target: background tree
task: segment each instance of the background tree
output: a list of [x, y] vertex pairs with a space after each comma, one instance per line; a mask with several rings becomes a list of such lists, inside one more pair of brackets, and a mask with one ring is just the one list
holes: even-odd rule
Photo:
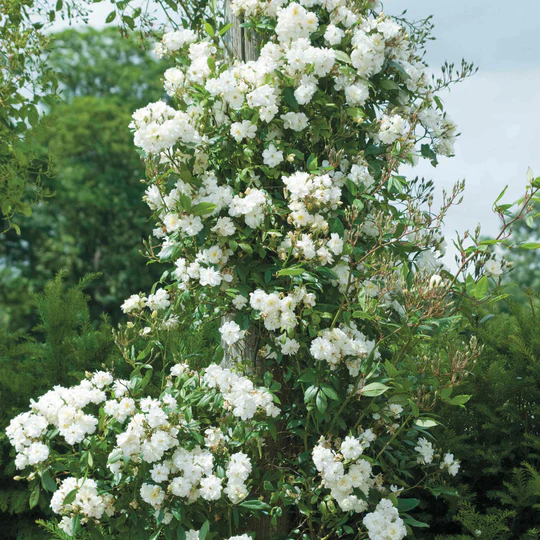
[[145, 223], [142, 197], [144, 190], [140, 182], [144, 175], [144, 167], [133, 145], [127, 128], [132, 111], [151, 99], [159, 99], [163, 93], [160, 81], [163, 65], [148, 52], [121, 36], [115, 28], [102, 31], [87, 29], [82, 32], [70, 29], [54, 37], [54, 52], [50, 56], [51, 66], [61, 75], [62, 101], [54, 104], [50, 109], [48, 127], [40, 137], [40, 155], [46, 157], [50, 152], [56, 156], [54, 174], [48, 184], [56, 193], [47, 203], [37, 205], [32, 215], [20, 220], [22, 233], [12, 229], [0, 238], [0, 259], [3, 263], [0, 272], [0, 321], [12, 329], [30, 329], [34, 323], [31, 295], [39, 290], [62, 269], [68, 270], [67, 284], [74, 284], [88, 272], [103, 272], [103, 276], [90, 285], [92, 313], [109, 312], [114, 320], [118, 317], [120, 300], [134, 290], [150, 287], [159, 274], [138, 253], [143, 239], [151, 233], [151, 227]]
[[[515, 284], [508, 290], [514, 295], [517, 300], [527, 303], [527, 297], [524, 291], [528, 288], [534, 291], [540, 291], [540, 260], [537, 249], [515, 249], [509, 251], [506, 258], [513, 263], [513, 268], [504, 281], [508, 284]], [[540, 215], [540, 201], [534, 202], [534, 209], [526, 221], [523, 220], [517, 221], [514, 227], [514, 234], [516, 239], [519, 243], [528, 245], [532, 248], [536, 248], [540, 247], [540, 224], [538, 220], [533, 218]]]
[[[14, 227], [17, 232], [20, 228], [16, 222], [19, 217], [30, 214], [35, 203], [52, 194], [48, 184], [48, 155], [45, 163], [36, 160], [34, 137], [41, 127], [40, 108], [51, 105], [57, 101], [57, 71], [47, 58], [52, 49], [48, 30], [57, 17], [71, 22], [86, 23], [93, 0], [58, 0], [54, 2], [37, 2], [33, 0], [5, 0], [0, 7], [0, 216], [4, 219], [0, 231]], [[104, 22], [111, 23], [125, 36], [131, 34], [137, 37], [139, 44], [155, 34], [156, 21], [168, 20], [173, 27], [184, 26], [199, 28], [208, 14], [209, 4], [207, 0], [195, 0], [188, 2], [176, 2], [175, 0], [148, 2], [144, 10], [134, 1], [116, 2]], [[212, 11], [218, 8], [212, 3]]]

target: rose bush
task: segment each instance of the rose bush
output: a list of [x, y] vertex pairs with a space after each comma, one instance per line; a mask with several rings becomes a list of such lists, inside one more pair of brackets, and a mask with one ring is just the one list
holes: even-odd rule
[[[443, 216], [460, 197], [461, 183], [433, 210], [433, 183], [400, 175], [401, 166], [452, 155], [457, 129], [447, 115], [437, 92], [473, 71], [465, 63], [461, 73], [430, 81], [422, 59], [427, 28], [386, 16], [367, 0], [350, 6], [344, 0], [260, 1], [233, 1], [231, 7], [261, 47], [257, 60], [231, 59], [223, 39], [229, 27], [206, 24], [206, 36], [185, 28], [164, 34], [155, 52], [175, 64], [164, 73], [164, 86], [172, 101], [152, 103], [134, 113], [131, 129], [148, 169], [146, 199], [156, 221], [155, 242], [145, 245], [148, 259], [166, 265], [161, 279], [151, 292], [131, 295], [121, 307], [132, 319], [116, 338], [133, 373], [126, 380], [116, 374], [117, 367], [91, 374], [75, 388], [57, 387], [31, 404], [31, 411], [15, 418], [8, 429], [20, 469], [36, 469], [27, 476], [39, 498], [40, 486], [53, 493], [52, 508], [61, 517], [60, 528], [46, 525], [58, 535], [114, 538], [121, 534], [144, 538], [243, 538], [255, 531], [256, 537], [400, 539], [427, 525], [410, 515], [420, 501], [410, 495], [423, 488], [436, 495], [455, 493], [447, 481], [459, 471], [459, 457], [438, 446], [432, 432], [437, 423], [432, 411], [438, 400], [462, 407], [470, 396], [455, 393], [479, 351], [475, 340], [433, 355], [430, 338], [456, 322], [456, 293], [487, 299], [490, 276], [498, 278], [505, 266], [476, 235], [467, 249], [460, 240], [462, 264], [454, 276], [441, 265], [446, 243], [441, 231]], [[180, 358], [168, 348], [182, 311], [198, 325], [221, 319], [221, 343], [213, 359]]]

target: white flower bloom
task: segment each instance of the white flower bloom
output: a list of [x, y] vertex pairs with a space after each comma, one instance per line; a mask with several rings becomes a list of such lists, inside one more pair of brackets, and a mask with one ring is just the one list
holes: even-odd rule
[[486, 261], [483, 268], [484, 273], [489, 276], [496, 278], [503, 274], [502, 264], [496, 259], [491, 259]]
[[160, 486], [146, 483], [143, 483], [140, 492], [141, 498], [147, 503], [154, 507], [154, 509], [159, 509], [161, 506], [165, 498], [165, 493]]
[[447, 452], [444, 456], [443, 460], [440, 465], [440, 469], [447, 468], [448, 472], [451, 476], [456, 476], [460, 468], [460, 462], [454, 459], [454, 455]]
[[233, 321], [225, 322], [219, 329], [222, 338], [225, 343], [230, 346], [233, 345], [243, 338], [245, 334], [245, 331], [241, 330], [239, 325]]
[[168, 213], [163, 219], [163, 223], [168, 233], [172, 233], [180, 229], [181, 224], [180, 217], [175, 213]]
[[428, 464], [432, 463], [434, 455], [434, 451], [432, 443], [428, 441], [423, 437], [418, 439], [416, 447], [414, 449], [421, 455], [417, 459], [418, 463], [423, 464]]
[[132, 312], [144, 309], [146, 306], [146, 299], [144, 295], [135, 294], [130, 296], [127, 300], [125, 300], [121, 307], [122, 311], [125, 313], [132, 313]]
[[162, 38], [162, 44], [165, 49], [169, 52], [174, 52], [187, 45], [196, 41], [197, 39], [197, 34], [193, 30], [187, 29], [182, 29], [174, 32], [165, 33]]
[[208, 477], [201, 479], [200, 484], [200, 493], [202, 498], [209, 501], [218, 500], [221, 496], [221, 492], [222, 488], [221, 484], [222, 480], [216, 476], [213, 475]]
[[29, 465], [35, 465], [44, 461], [46, 461], [49, 455], [49, 448], [46, 444], [39, 442], [34, 442], [25, 450], [25, 454]]
[[382, 118], [380, 128], [378, 135], [381, 142], [385, 144], [392, 144], [397, 140], [406, 136], [408, 131], [408, 127], [405, 120], [401, 116], [397, 115], [390, 116], [384, 115]]
[[236, 233], [236, 228], [232, 219], [228, 217], [219, 217], [216, 224], [211, 230], [221, 236], [230, 236]]
[[233, 306], [237, 309], [239, 310], [243, 308], [247, 305], [248, 301], [247, 298], [241, 295], [236, 295], [234, 299], [232, 301]]
[[268, 165], [270, 167], [275, 167], [281, 163], [284, 159], [283, 152], [279, 150], [271, 143], [268, 148], [264, 150], [262, 155], [264, 164]]
[[236, 122], [231, 125], [230, 132], [233, 137], [238, 144], [244, 139], [251, 139], [255, 137], [257, 131], [257, 127], [254, 123], [253, 125], [249, 120], [245, 120], [241, 122]]
[[198, 234], [204, 227], [200, 216], [187, 215], [181, 218], [180, 223], [180, 227], [184, 233], [188, 236], [194, 236]]
[[166, 70], [164, 74], [165, 81], [164, 83], [164, 87], [166, 91], [169, 96], [174, 96], [177, 91], [182, 87], [185, 79], [184, 73], [178, 68], [174, 67]]
[[345, 35], [344, 31], [333, 24], [329, 24], [326, 30], [324, 35], [324, 39], [328, 42], [328, 44], [332, 46], [339, 45]]
[[382, 499], [378, 504], [374, 512], [368, 514], [364, 517], [363, 522], [368, 531], [368, 535], [370, 539], [400, 540], [407, 536], [407, 531], [403, 520], [399, 517], [399, 513], [392, 503], [389, 499]]
[[286, 338], [285, 342], [281, 344], [281, 351], [283, 355], [292, 355], [296, 354], [299, 350], [300, 349], [300, 345], [298, 341], [294, 339]]
[[345, 87], [345, 93], [346, 99], [348, 104], [352, 106], [363, 106], [369, 97], [369, 90], [366, 84], [356, 83]]
[[199, 274], [199, 278], [201, 286], [210, 286], [214, 287], [220, 285], [222, 281], [222, 277], [219, 271], [212, 268], [200, 268]]
[[171, 375], [178, 377], [183, 376], [188, 370], [189, 372], [189, 368], [188, 364], [184, 363], [178, 363], [180, 364], [175, 364], [171, 369]]
[[344, 458], [350, 460], [356, 460], [363, 452], [363, 448], [359, 440], [350, 436], [346, 436], [341, 445], [340, 451]]
[[153, 294], [148, 296], [147, 305], [151, 310], [161, 310], [165, 309], [170, 305], [170, 301], [168, 292], [164, 289], [159, 289]]
[[298, 113], [290, 112], [285, 114], [282, 114], [280, 118], [284, 121], [284, 128], [293, 130], [298, 132], [304, 130], [308, 125], [308, 120], [307, 116], [303, 113]]

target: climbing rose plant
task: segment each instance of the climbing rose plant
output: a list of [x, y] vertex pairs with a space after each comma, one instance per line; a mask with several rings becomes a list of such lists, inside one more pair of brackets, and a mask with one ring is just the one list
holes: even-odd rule
[[[498, 278], [506, 266], [485, 247], [472, 250], [455, 276], [442, 267], [445, 242], [440, 228], [446, 211], [459, 198], [462, 184], [445, 196], [440, 210], [432, 209], [433, 184], [400, 175], [401, 166], [452, 155], [456, 129], [437, 94], [453, 81], [448, 73], [439, 81], [427, 78], [422, 60], [426, 29], [379, 13], [374, 2], [251, 0], [232, 2], [231, 7], [260, 49], [257, 60], [231, 60], [225, 38], [229, 27], [207, 25], [204, 37], [186, 28], [163, 34], [155, 54], [172, 59], [163, 81], [171, 102], [155, 102], [133, 113], [134, 140], [148, 166], [146, 200], [155, 218], [154, 240], [146, 245], [148, 260], [166, 265], [163, 277], [151, 292], [131, 295], [121, 307], [132, 319], [116, 336], [132, 375], [124, 379], [113, 369], [91, 373], [75, 388], [56, 387], [31, 404], [31, 410], [14, 419], [7, 432], [17, 452], [16, 465], [31, 483], [35, 505], [42, 489], [52, 492], [51, 508], [62, 521], [45, 525], [57, 535], [104, 538], [120, 537], [201, 539], [269, 537], [280, 532], [290, 538], [340, 538], [400, 539], [426, 524], [414, 519], [415, 490], [426, 489], [436, 496], [454, 493], [447, 482], [460, 471], [458, 457], [439, 447], [432, 433], [437, 421], [431, 413], [438, 399], [462, 407], [469, 397], [455, 392], [479, 352], [475, 339], [454, 349], [430, 351], [430, 338], [456, 321], [455, 291], [482, 299], [488, 291], [488, 277]], [[168, 348], [182, 313], [197, 325], [219, 319], [221, 341], [212, 360], [181, 359]], [[474, 267], [465, 284], [459, 276]], [[466, 65], [458, 79], [471, 71]]]

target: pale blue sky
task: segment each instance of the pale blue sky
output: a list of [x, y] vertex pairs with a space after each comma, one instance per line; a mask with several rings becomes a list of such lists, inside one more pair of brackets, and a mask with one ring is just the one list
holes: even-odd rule
[[[433, 178], [439, 191], [443, 188], [450, 190], [455, 181], [465, 178], [467, 183], [463, 205], [451, 210], [446, 221], [446, 233], [450, 244], [455, 231], [473, 230], [480, 221], [485, 234], [496, 234], [499, 219], [491, 212], [492, 203], [505, 185], [510, 185], [504, 201], [510, 202], [520, 197], [524, 191], [526, 168], [531, 167], [536, 175], [540, 175], [540, 111], [537, 97], [540, 86], [540, 0], [515, 0], [510, 4], [505, 0], [386, 0], [383, 5], [387, 13], [397, 15], [407, 8], [408, 18], [417, 19], [434, 15], [436, 41], [430, 43], [426, 58], [435, 73], [446, 60], [459, 64], [463, 57], [477, 65], [480, 71], [472, 78], [454, 87], [451, 92], [443, 95], [446, 108], [462, 134], [456, 146], [456, 158], [444, 159], [435, 170], [426, 162], [409, 173]], [[108, 2], [94, 4], [95, 11], [90, 18], [91, 25], [100, 26], [111, 9]], [[452, 266], [453, 255], [446, 256], [446, 263]]]
[[437, 186], [449, 189], [455, 180], [465, 178], [467, 184], [463, 205], [452, 209], [446, 221], [446, 236], [453, 237], [453, 231], [473, 230], [479, 221], [485, 233], [494, 234], [498, 229], [498, 218], [491, 212], [491, 204], [506, 184], [510, 185], [504, 200], [510, 202], [520, 197], [524, 191], [526, 169], [530, 166], [536, 175], [540, 175], [540, 110], [537, 97], [540, 86], [540, 0], [517, 0], [511, 4], [503, 0], [388, 0], [383, 4], [387, 13], [398, 14], [407, 9], [409, 18], [418, 19], [430, 14], [434, 16], [436, 41], [430, 43], [426, 58], [435, 73], [445, 60], [459, 63], [463, 57], [477, 65], [480, 70], [475, 76], [456, 86], [444, 98], [446, 109], [457, 124], [462, 135], [458, 140], [455, 158], [446, 159], [435, 169], [426, 164], [416, 167], [415, 173], [433, 178]]

